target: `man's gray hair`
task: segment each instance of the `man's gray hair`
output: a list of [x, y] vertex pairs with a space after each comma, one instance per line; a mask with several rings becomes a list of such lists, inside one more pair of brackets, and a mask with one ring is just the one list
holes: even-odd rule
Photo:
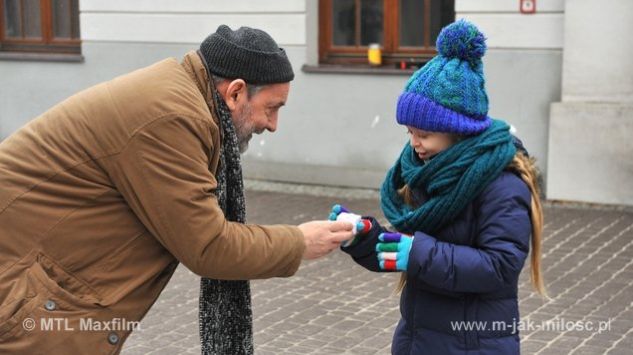
[[[247, 90], [247, 94], [249, 99], [251, 98], [267, 85], [258, 85], [246, 83]], [[216, 87], [225, 81], [231, 81], [235, 79], [231, 79], [225, 78], [214, 74], [213, 77], [214, 86]]]

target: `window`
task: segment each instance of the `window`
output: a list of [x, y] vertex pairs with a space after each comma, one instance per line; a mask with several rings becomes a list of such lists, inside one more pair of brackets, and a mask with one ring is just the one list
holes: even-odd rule
[[436, 54], [435, 42], [440, 30], [455, 19], [454, 0], [320, 0], [319, 9], [319, 63], [342, 64], [366, 64], [368, 46], [372, 43], [379, 43], [382, 49], [383, 65], [398, 66], [424, 62]]
[[0, 0], [0, 52], [38, 52], [76, 54], [80, 54], [79, 23], [79, 17], [78, 0]]

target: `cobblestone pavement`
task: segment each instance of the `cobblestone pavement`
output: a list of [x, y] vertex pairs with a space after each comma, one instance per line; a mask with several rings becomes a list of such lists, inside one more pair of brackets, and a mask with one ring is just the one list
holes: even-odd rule
[[[543, 268], [551, 300], [545, 300], [531, 292], [527, 267], [521, 275], [520, 299], [522, 354], [633, 354], [633, 214], [630, 209], [583, 208], [548, 205], [545, 212], [546, 217]], [[343, 253], [336, 251], [321, 260], [305, 262], [293, 278], [252, 281], [256, 354], [342, 354], [389, 354], [392, 333], [399, 318], [397, 297], [393, 292], [397, 277], [393, 274], [376, 274], [365, 271]], [[123, 354], [199, 354], [197, 315], [199, 279], [181, 265], [154, 306], [141, 324], [141, 329], [132, 334], [124, 347]], [[249, 223], [282, 223], [295, 224], [314, 219], [323, 219], [333, 202], [343, 202], [354, 211], [381, 216], [374, 194], [346, 195], [339, 190], [323, 189], [317, 187], [281, 188], [292, 193], [280, 193], [251, 184], [247, 194]], [[549, 329], [543, 329], [542, 321], [553, 320]]]

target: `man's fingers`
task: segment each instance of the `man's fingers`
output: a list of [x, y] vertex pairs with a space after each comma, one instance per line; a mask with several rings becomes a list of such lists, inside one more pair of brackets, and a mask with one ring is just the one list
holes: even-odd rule
[[352, 232], [336, 232], [331, 234], [330, 242], [331, 240], [331, 242], [340, 244], [341, 243], [351, 239], [355, 236]]
[[330, 232], [348, 231], [352, 231], [353, 227], [354, 227], [352, 223], [341, 221], [330, 222], [329, 228]]

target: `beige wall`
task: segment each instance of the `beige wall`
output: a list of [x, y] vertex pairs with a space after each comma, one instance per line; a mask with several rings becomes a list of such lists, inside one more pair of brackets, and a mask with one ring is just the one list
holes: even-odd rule
[[633, 31], [633, 0], [575, 0], [566, 2], [562, 94], [562, 101], [551, 105], [548, 178], [548, 197], [553, 199], [633, 205], [633, 42], [629, 36]]

